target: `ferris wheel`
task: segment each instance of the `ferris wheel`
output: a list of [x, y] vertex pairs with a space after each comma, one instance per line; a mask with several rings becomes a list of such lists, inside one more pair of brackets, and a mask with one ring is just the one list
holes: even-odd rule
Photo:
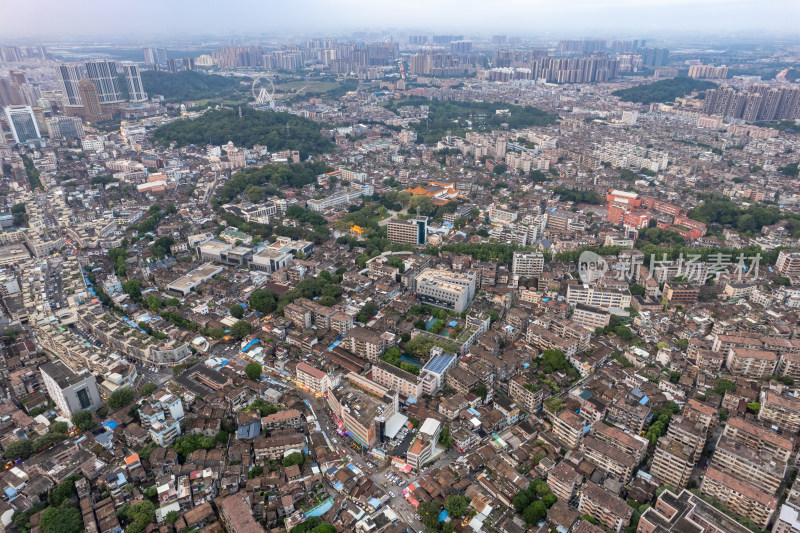
[[274, 95], [275, 89], [271, 77], [259, 76], [254, 78], [251, 87], [251, 92], [255, 102], [251, 105], [255, 108], [260, 110], [271, 109], [275, 109]]

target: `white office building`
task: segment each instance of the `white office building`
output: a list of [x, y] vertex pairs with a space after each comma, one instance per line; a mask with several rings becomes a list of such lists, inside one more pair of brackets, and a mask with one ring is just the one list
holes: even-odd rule
[[77, 374], [60, 361], [44, 363], [40, 368], [43, 384], [49, 395], [60, 411], [71, 417], [75, 413], [85, 410], [93, 412], [100, 408], [102, 404], [94, 375], [88, 372]]

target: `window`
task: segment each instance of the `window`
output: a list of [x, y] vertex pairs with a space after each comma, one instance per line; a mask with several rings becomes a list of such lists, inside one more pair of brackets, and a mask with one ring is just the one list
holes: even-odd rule
[[76, 395], [80, 404], [81, 408], [84, 410], [89, 409], [92, 405], [91, 398], [90, 400], [88, 390], [85, 388], [78, 391], [76, 391]]

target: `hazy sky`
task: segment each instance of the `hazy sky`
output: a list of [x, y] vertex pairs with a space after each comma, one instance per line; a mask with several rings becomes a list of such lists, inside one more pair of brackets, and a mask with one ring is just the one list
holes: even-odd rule
[[396, 0], [133, 0], [0, 0], [0, 41], [9, 42], [14, 39], [31, 38], [53, 41], [79, 38], [83, 40], [116, 38], [129, 39], [171, 36], [182, 39], [193, 35], [280, 34], [307, 32], [333, 34], [356, 30], [410, 29], [460, 32], [478, 35], [501, 33], [525, 37], [535, 35], [594, 35], [627, 34], [644, 37], [652, 33], [695, 32], [722, 34], [741, 31], [766, 30], [765, 37], [796, 31], [800, 13], [800, 0]]

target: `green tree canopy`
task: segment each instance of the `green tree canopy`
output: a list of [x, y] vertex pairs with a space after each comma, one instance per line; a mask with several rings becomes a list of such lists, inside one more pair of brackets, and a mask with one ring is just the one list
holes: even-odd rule
[[83, 519], [81, 513], [76, 507], [70, 506], [64, 507], [47, 507], [42, 513], [40, 517], [40, 527], [44, 533], [81, 533], [84, 529]]
[[87, 431], [95, 427], [96, 423], [91, 412], [83, 410], [75, 413], [71, 418], [72, 423], [81, 431]]
[[245, 310], [240, 304], [235, 304], [231, 306], [229, 311], [231, 315], [235, 318], [239, 319], [243, 318]]
[[239, 320], [230, 327], [230, 332], [233, 337], [237, 339], [241, 339], [250, 334], [252, 330], [252, 325], [248, 322], [243, 320]]
[[245, 373], [250, 379], [257, 380], [261, 378], [262, 371], [262, 367], [259, 363], [251, 362], [246, 365], [245, 369]]
[[115, 390], [110, 396], [107, 403], [111, 409], [119, 409], [131, 403], [135, 399], [136, 393], [131, 387], [126, 387]]

